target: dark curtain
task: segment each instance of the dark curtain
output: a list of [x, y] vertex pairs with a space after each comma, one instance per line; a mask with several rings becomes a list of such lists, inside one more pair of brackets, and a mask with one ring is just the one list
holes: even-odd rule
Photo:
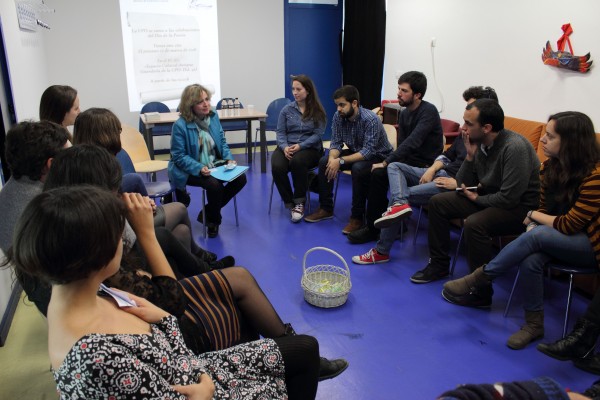
[[359, 90], [361, 103], [363, 107], [371, 109], [380, 106], [384, 64], [385, 48], [386, 15], [385, 0], [345, 0], [345, 17], [343, 55], [343, 80], [344, 84], [354, 85]]

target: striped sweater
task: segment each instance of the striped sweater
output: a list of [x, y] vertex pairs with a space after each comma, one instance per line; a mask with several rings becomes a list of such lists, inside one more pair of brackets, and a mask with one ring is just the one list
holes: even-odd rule
[[[556, 217], [553, 223], [553, 227], [560, 232], [564, 234], [569, 235], [585, 231], [589, 239], [594, 250], [597, 261], [600, 267], [600, 161], [594, 169], [581, 183], [577, 199], [573, 205], [563, 214]], [[547, 205], [546, 194], [543, 187], [544, 173], [547, 162], [543, 162], [540, 172], [540, 179], [542, 183], [542, 187], [540, 195], [540, 206], [538, 211], [548, 214]]]

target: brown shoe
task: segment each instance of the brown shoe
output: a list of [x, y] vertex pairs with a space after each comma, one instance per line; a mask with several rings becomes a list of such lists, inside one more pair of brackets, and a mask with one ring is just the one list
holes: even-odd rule
[[476, 291], [477, 288], [481, 286], [491, 286], [491, 280], [484, 274], [483, 266], [478, 268], [470, 274], [460, 278], [446, 282], [443, 286], [445, 292], [446, 292], [453, 296], [463, 296]]
[[362, 219], [350, 218], [350, 220], [348, 224], [343, 228], [342, 233], [346, 235], [359, 229], [362, 227]]
[[311, 223], [318, 222], [324, 220], [333, 218], [333, 212], [331, 211], [327, 211], [321, 208], [318, 208], [315, 212], [305, 217], [304, 220]]

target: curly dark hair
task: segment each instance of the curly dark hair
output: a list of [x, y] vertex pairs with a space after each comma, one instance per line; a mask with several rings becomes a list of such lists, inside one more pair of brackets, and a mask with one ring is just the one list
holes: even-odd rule
[[471, 99], [476, 99], [474, 100], [485, 98], [494, 100], [498, 102], [498, 97], [496, 91], [492, 87], [486, 86], [485, 88], [482, 86], [472, 86], [465, 90], [462, 96], [465, 101], [469, 101]]
[[34, 121], [26, 121], [17, 124], [10, 129], [7, 134], [5, 144], [5, 159], [13, 177], [18, 179], [24, 176], [28, 177], [33, 180], [39, 180], [44, 172], [47, 161], [52, 158], [62, 150], [67, 142], [70, 138], [70, 133], [61, 125], [48, 121], [32, 122]]
[[72, 186], [55, 189], [39, 194], [28, 204], [16, 225], [13, 246], [8, 250], [5, 262], [11, 262], [18, 273], [37, 277], [53, 284], [64, 284], [87, 278], [90, 274], [103, 268], [115, 257], [124, 230], [126, 210], [124, 204], [111, 192], [90, 186]]
[[421, 72], [417, 71], [408, 71], [400, 76], [398, 80], [398, 85], [404, 83], [408, 83], [410, 87], [414, 94], [421, 93], [420, 99], [423, 99], [427, 89], [427, 79], [425, 75]]
[[560, 137], [560, 147], [558, 156], [549, 158], [546, 162], [543, 184], [545, 188], [551, 189], [556, 193], [557, 201], [571, 205], [575, 202], [581, 182], [590, 174], [600, 160], [600, 152], [593, 123], [587, 115], [580, 112], [568, 111], [556, 113], [550, 116], [548, 121], [554, 121], [554, 129]]

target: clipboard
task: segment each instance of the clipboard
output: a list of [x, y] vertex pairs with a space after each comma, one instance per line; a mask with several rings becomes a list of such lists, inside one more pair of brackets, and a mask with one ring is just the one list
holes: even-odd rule
[[211, 173], [211, 176], [222, 181], [229, 182], [235, 179], [248, 170], [250, 168], [247, 166], [242, 166], [236, 165], [236, 167], [232, 169], [225, 169], [225, 165], [223, 165], [218, 167], [210, 169]]

